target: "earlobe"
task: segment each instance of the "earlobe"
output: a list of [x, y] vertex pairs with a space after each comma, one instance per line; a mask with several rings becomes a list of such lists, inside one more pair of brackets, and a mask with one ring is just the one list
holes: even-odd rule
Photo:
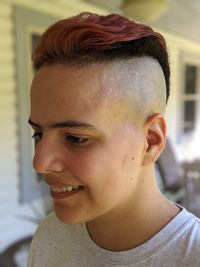
[[146, 166], [153, 164], [156, 161], [163, 150], [165, 146], [166, 138], [166, 123], [164, 118], [161, 114], [157, 113], [152, 115], [146, 120], [144, 127], [146, 135], [146, 148], [143, 160], [143, 165]]

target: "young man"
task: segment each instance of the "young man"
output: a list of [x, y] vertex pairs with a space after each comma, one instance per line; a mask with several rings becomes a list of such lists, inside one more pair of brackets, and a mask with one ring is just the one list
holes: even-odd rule
[[55, 211], [42, 222], [35, 235], [31, 247], [28, 266], [32, 267], [139, 266], [200, 266], [200, 220], [183, 208], [168, 201], [160, 192], [155, 179], [154, 164], [165, 146], [166, 134], [166, 125], [164, 114], [169, 92], [169, 65], [165, 42], [162, 36], [147, 26], [136, 23], [116, 14], [103, 16], [87, 13], [83, 13], [77, 16], [54, 23], [43, 35], [33, 57], [34, 65], [37, 71], [31, 87], [31, 110], [29, 122], [33, 128], [36, 147], [33, 164], [36, 171], [43, 174], [46, 181], [49, 185]]

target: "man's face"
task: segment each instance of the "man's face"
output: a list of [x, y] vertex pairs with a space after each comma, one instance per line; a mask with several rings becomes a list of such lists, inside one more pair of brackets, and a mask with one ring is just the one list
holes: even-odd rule
[[44, 174], [46, 182], [50, 185], [56, 216], [66, 223], [79, 223], [93, 220], [105, 216], [109, 216], [126, 208], [128, 209], [134, 205], [134, 201], [138, 198], [140, 181], [142, 170], [142, 164], [145, 148], [145, 139], [142, 127], [137, 127], [123, 115], [123, 105], [117, 97], [117, 84], [113, 83], [113, 77], [118, 74], [107, 75], [107, 65], [94, 65], [78, 68], [71, 66], [55, 65], [42, 67], [37, 73], [33, 81], [31, 92], [31, 107], [30, 122], [35, 132], [35, 137], [37, 141], [33, 163], [36, 172]]

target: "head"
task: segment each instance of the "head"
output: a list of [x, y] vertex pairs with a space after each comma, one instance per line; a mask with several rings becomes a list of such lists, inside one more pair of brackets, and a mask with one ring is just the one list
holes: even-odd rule
[[[32, 55], [36, 74], [32, 84], [31, 97], [31, 109], [30, 122], [34, 129], [37, 140], [34, 162], [34, 166], [37, 172], [43, 173], [47, 182], [52, 186], [54, 191], [66, 191], [66, 186], [74, 186], [75, 190], [67, 193], [52, 192], [56, 214], [63, 222], [74, 223], [93, 220], [111, 212], [137, 203], [144, 192], [145, 188], [150, 188], [150, 179], [144, 184], [144, 178], [151, 168], [153, 171], [153, 165], [164, 147], [166, 132], [165, 122], [163, 116], [169, 93], [169, 66], [165, 42], [162, 36], [147, 26], [133, 22], [119, 15], [100, 16], [88, 13], [84, 13], [77, 16], [55, 23], [43, 34], [37, 48]], [[102, 199], [102, 192], [106, 195]]]
[[125, 59], [132, 59], [135, 57], [147, 56], [156, 60], [162, 69], [165, 78], [166, 88], [166, 101], [167, 102], [170, 92], [169, 85], [170, 71], [168, 59], [168, 55], [165, 41], [162, 35], [154, 31], [149, 26], [137, 23], [117, 14], [113, 14], [106, 16], [101, 16], [90, 13], [82, 13], [78, 15], [64, 20], [59, 21], [51, 26], [44, 32], [37, 48], [33, 53], [32, 57], [35, 69], [37, 70], [43, 65], [59, 63], [68, 65], [71, 64], [78, 66], [84, 66], [92, 63], [109, 62], [115, 62]]

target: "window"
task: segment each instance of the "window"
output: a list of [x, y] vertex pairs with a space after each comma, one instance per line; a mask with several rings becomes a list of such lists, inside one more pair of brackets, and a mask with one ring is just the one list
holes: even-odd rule
[[185, 75], [184, 94], [184, 100], [183, 109], [184, 113], [183, 116], [184, 120], [183, 129], [184, 133], [187, 133], [192, 131], [195, 129], [196, 115], [196, 104], [197, 98], [196, 100], [197, 88], [197, 73], [198, 69], [197, 66], [193, 65], [186, 64], [185, 67]]
[[197, 125], [198, 111], [200, 100], [199, 79], [200, 69], [198, 65], [189, 63], [184, 64], [184, 76], [183, 93], [182, 97], [183, 103], [183, 113], [182, 115], [183, 117], [182, 128], [183, 135], [191, 133], [196, 129]]

